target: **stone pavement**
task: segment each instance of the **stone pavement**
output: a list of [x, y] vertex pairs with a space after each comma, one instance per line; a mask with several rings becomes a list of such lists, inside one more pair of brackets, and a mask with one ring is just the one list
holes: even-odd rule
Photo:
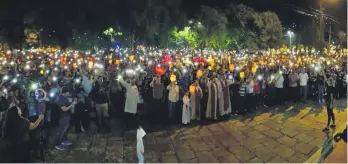
[[[240, 116], [233, 117], [226, 121], [202, 125], [194, 124], [187, 126], [165, 126], [154, 127], [145, 125], [143, 127], [147, 134], [144, 138], [145, 154], [145, 162], [149, 162], [154, 163], [158, 162], [173, 163], [181, 162], [186, 163], [210, 163], [214, 162], [227, 163], [236, 163], [240, 162], [249, 163], [259, 163], [263, 162], [272, 163], [281, 163], [286, 162], [299, 163], [303, 163], [321, 147], [325, 141], [334, 132], [331, 129], [329, 133], [322, 132], [327, 120], [325, 108], [321, 105], [310, 101], [309, 104], [289, 104], [285, 106], [259, 109], [254, 113], [244, 117]], [[135, 131], [121, 132], [116, 126], [111, 134], [77, 135], [70, 133], [69, 137], [74, 144], [69, 151], [63, 151], [51, 150], [52, 157], [47, 162], [82, 162], [137, 162], [136, 148]], [[346, 124], [347, 118], [346, 99], [336, 101], [337, 107], [335, 111], [337, 125]]]

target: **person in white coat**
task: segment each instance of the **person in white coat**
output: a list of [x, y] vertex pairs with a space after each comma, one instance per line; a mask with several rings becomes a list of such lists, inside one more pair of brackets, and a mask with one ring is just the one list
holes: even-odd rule
[[140, 164], [144, 163], [144, 151], [143, 138], [146, 134], [146, 133], [142, 128], [141, 126], [138, 126], [137, 133], [137, 153], [138, 159]]
[[124, 111], [126, 116], [125, 117], [125, 122], [127, 127], [134, 125], [136, 120], [135, 119], [135, 115], [137, 112], [137, 107], [139, 95], [138, 89], [134, 81], [125, 82], [121, 79], [122, 80], [119, 80], [121, 85], [123, 85], [126, 89], [126, 98], [125, 107]]
[[190, 123], [191, 117], [190, 107], [190, 103], [189, 92], [186, 92], [183, 98], [183, 103], [182, 118], [182, 123], [186, 125], [186, 124]]

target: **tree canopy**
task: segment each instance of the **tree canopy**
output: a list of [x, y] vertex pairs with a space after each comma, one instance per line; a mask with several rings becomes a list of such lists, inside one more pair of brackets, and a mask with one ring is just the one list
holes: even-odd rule
[[[146, 0], [142, 1], [132, 0], [125, 1], [101, 0], [100, 4], [92, 0], [80, 1], [71, 1], [63, 0], [68, 6], [60, 5], [63, 3], [53, 2], [43, 2], [38, 5], [34, 5], [28, 2], [22, 3], [19, 6], [22, 10], [1, 10], [0, 20], [9, 22], [0, 29], [0, 36], [7, 39], [12, 43], [38, 42], [38, 39], [43, 45], [54, 44], [63, 45], [78, 48], [83, 48], [84, 43], [86, 47], [93, 46], [109, 46], [116, 42], [128, 47], [134, 47], [138, 45], [153, 46], [165, 48], [197, 48], [201, 49], [208, 48], [218, 50], [230, 49], [256, 51], [260, 49], [274, 48], [278, 48], [282, 45], [283, 35], [283, 28], [280, 20], [276, 13], [269, 11], [259, 12], [250, 7], [240, 4], [235, 4], [231, 3], [224, 8], [220, 8], [207, 6], [201, 6], [199, 11], [194, 15], [187, 15], [182, 8], [181, 0], [174, 1], [170, 0]], [[36, 39], [28, 39], [30, 35], [24, 34], [24, 29], [29, 29], [33, 31], [40, 31]], [[337, 35], [339, 44], [345, 44], [344, 32]], [[11, 21], [20, 22], [21, 26], [12, 27]], [[24, 10], [24, 7], [26, 5], [30, 6], [32, 10]], [[7, 4], [11, 7], [18, 5], [14, 2]], [[19, 15], [15, 18], [11, 15]], [[122, 6], [128, 6], [127, 9]]]

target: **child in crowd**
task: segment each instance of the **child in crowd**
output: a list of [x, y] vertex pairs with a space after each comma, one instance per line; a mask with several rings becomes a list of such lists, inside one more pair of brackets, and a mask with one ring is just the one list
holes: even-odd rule
[[186, 91], [184, 96], [183, 99], [183, 103], [182, 118], [182, 123], [186, 125], [186, 124], [190, 123], [191, 116], [190, 113], [190, 102], [189, 93], [190, 92]]
[[146, 134], [146, 133], [138, 123], [137, 134], [137, 151], [138, 159], [140, 164], [144, 163], [144, 151], [143, 138]]

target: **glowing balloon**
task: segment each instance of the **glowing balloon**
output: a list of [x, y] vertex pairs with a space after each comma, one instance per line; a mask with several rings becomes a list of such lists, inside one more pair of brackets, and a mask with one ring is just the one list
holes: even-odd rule
[[135, 55], [129, 55], [129, 60], [132, 61], [134, 60]]
[[232, 72], [234, 69], [234, 64], [229, 64], [229, 70]]
[[159, 75], [163, 75], [166, 71], [163, 67], [159, 66], [156, 66], [155, 71], [156, 74]]
[[189, 87], [189, 91], [192, 93], [194, 93], [196, 89], [196, 86], [192, 85]]
[[115, 64], [118, 65], [120, 64], [120, 60], [116, 59], [118, 60], [115, 60]]
[[199, 78], [203, 75], [203, 71], [200, 69], [198, 70], [197, 70], [196, 74], [197, 78]]
[[171, 82], [175, 82], [176, 80], [176, 75], [172, 74], [171, 73], [170, 78]]
[[240, 74], [240, 78], [244, 78], [245, 77], [245, 73], [244, 72], [240, 72], [239, 76]]
[[255, 66], [253, 66], [251, 71], [253, 72], [251, 73], [255, 73], [257, 71], [257, 67]]
[[140, 57], [140, 61], [143, 62], [145, 61], [144, 57]]

